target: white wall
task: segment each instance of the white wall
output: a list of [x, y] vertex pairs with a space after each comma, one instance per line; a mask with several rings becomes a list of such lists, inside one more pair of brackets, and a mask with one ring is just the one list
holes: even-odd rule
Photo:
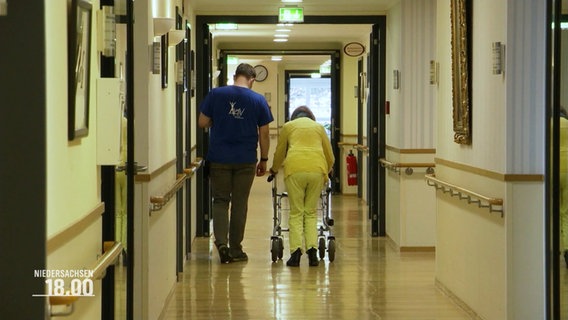
[[[450, 0], [438, 0], [437, 53], [440, 64], [440, 81], [438, 93], [438, 118], [436, 175], [440, 179], [490, 197], [502, 198], [504, 202], [504, 217], [437, 191], [437, 281], [483, 319], [544, 319], [544, 202], [542, 177], [544, 172], [544, 131], [545, 17], [544, 13], [546, 4], [536, 0], [522, 2], [511, 0], [473, 2], [472, 49], [472, 145], [460, 145], [453, 142], [450, 13]], [[491, 43], [499, 41], [506, 45], [505, 74], [492, 75]]]
[[[507, 157], [506, 173], [544, 175], [546, 147], [545, 138], [545, 128], [547, 119], [545, 115], [546, 105], [545, 81], [546, 77], [546, 4], [536, 0], [520, 2], [512, 0], [507, 0], [507, 53], [506, 57], [507, 101]], [[509, 188], [513, 193], [507, 199], [512, 207], [508, 222], [510, 230], [508, 281], [509, 319], [533, 319], [545, 317], [545, 254], [544, 250], [546, 238], [544, 183], [540, 181], [511, 182]], [[527, 262], [526, 256], [533, 257]], [[533, 196], [522, 197], [529, 194]]]
[[[177, 279], [176, 266], [176, 213], [175, 196], [159, 211], [150, 212], [150, 197], [162, 195], [170, 190], [177, 178], [175, 162], [176, 157], [175, 66], [175, 46], [168, 47], [168, 69], [160, 72], [168, 72], [168, 86], [162, 89], [161, 74], [152, 74], [150, 67], [153, 59], [151, 47], [154, 41], [160, 41], [160, 36], [154, 36], [153, 27], [153, 17], [175, 18], [175, 6], [179, 7], [181, 13], [182, 1], [166, 1], [134, 2], [134, 10], [136, 19], [134, 34], [134, 58], [135, 152], [135, 158], [139, 165], [148, 166], [147, 175], [150, 181], [137, 179], [135, 187], [135, 216], [134, 227], [135, 233], [134, 294], [134, 319], [157, 319], [163, 311], [174, 288]], [[186, 6], [185, 17], [193, 22], [194, 17], [190, 7]], [[191, 238], [195, 237], [195, 219], [192, 224]], [[192, 212], [195, 212], [195, 195], [192, 195]], [[187, 149], [187, 153], [194, 161], [195, 153]], [[196, 126], [192, 122], [191, 127], [192, 132], [196, 132]], [[191, 183], [195, 189], [195, 181]], [[195, 115], [195, 109], [190, 111]]]
[[436, 60], [436, 16], [435, 1], [431, 0], [402, 0], [401, 28], [400, 77], [400, 115], [403, 129], [395, 133], [401, 136], [400, 140], [401, 144], [395, 146], [406, 149], [422, 149], [435, 147], [435, 133], [434, 128], [436, 116], [435, 98], [436, 94], [436, 86], [429, 83], [430, 67], [430, 60]]
[[[462, 145], [455, 143], [449, 138], [453, 137], [452, 107], [451, 57], [450, 34], [450, 8], [449, 1], [439, 1], [438, 24], [438, 43], [444, 46], [444, 50], [438, 50], [438, 57], [440, 64], [439, 109], [438, 125], [440, 129], [438, 137], [437, 156], [441, 158], [448, 159], [493, 171], [504, 172], [506, 159], [503, 155], [506, 149], [506, 125], [510, 117], [506, 116], [505, 102], [506, 98], [505, 75], [492, 75], [491, 42], [500, 41], [506, 44], [507, 28], [507, 8], [506, 1], [499, 1], [475, 1], [473, 5], [474, 18], [472, 34], [473, 38], [472, 60], [473, 64], [472, 87], [472, 145]], [[511, 77], [508, 70], [506, 77]]]
[[[358, 66], [358, 60], [363, 59], [364, 65], [363, 70], [365, 73], [366, 53], [359, 57], [352, 57], [342, 54], [341, 59], [341, 99], [340, 103], [341, 111], [341, 121], [339, 125], [341, 129], [342, 136], [339, 140], [346, 143], [353, 144], [357, 144], [358, 122], [357, 98], [354, 92], [354, 87], [358, 85], [359, 81]], [[349, 195], [357, 195], [357, 185], [353, 186], [348, 185], [346, 169], [346, 158], [351, 149], [354, 155], [358, 157], [358, 152], [352, 146], [345, 146], [340, 149], [340, 154], [336, 160], [340, 165], [340, 172], [336, 173], [340, 178], [342, 190], [342, 194]], [[358, 179], [364, 179], [364, 175], [362, 163], [362, 158], [357, 159], [358, 167]], [[367, 54], [369, 48], [368, 41], [361, 41], [365, 46]], [[363, 109], [366, 109], [364, 101], [363, 103]], [[367, 154], [363, 154], [364, 159]]]
[[[387, 78], [386, 89], [387, 101], [390, 101], [390, 114], [386, 115], [386, 141], [387, 145], [386, 160], [395, 163], [433, 163], [436, 138], [435, 132], [436, 118], [436, 86], [430, 84], [430, 60], [436, 60], [436, 1], [403, 0], [389, 10], [387, 18]], [[386, 234], [401, 249], [414, 249], [419, 247], [432, 249], [435, 245], [435, 205], [432, 191], [424, 182], [425, 168], [413, 168], [413, 175], [407, 175], [403, 167], [399, 172], [386, 171]], [[399, 71], [400, 87], [395, 90], [393, 72]]]
[[[98, 54], [93, 44], [91, 52], [90, 101], [89, 118], [89, 136], [69, 142], [67, 138], [67, 122], [68, 116], [67, 89], [67, 0], [58, 0], [46, 7], [46, 32], [47, 36], [46, 51], [47, 115], [47, 141], [48, 157], [47, 161], [48, 183], [47, 191], [48, 205], [47, 233], [49, 238], [88, 213], [100, 203], [98, 167], [96, 161], [96, 79], [99, 75]], [[97, 32], [94, 28], [92, 37], [96, 40]], [[93, 7], [98, 7], [98, 3], [94, 3]]]
[[[387, 15], [387, 42], [386, 75], [386, 100], [390, 102], [390, 114], [386, 115], [386, 144], [392, 146], [403, 146], [402, 137], [404, 136], [399, 132], [403, 131], [402, 112], [402, 101], [401, 90], [397, 90], [393, 89], [393, 70], [401, 70], [402, 66], [402, 40], [403, 36], [402, 31], [402, 5], [400, 1], [397, 5], [390, 9]], [[401, 77], [406, 78], [406, 73]], [[410, 70], [408, 75], [410, 77]]]
[[[47, 237], [51, 239], [85, 217], [100, 204], [100, 185], [99, 168], [96, 163], [96, 79], [99, 75], [98, 54], [95, 40], [91, 48], [91, 60], [89, 126], [88, 136], [69, 142], [67, 136], [67, 118], [68, 112], [67, 89], [67, 0], [56, 0], [45, 7], [46, 11], [45, 31], [46, 35], [46, 80], [47, 104], [46, 108], [47, 124], [46, 136], [47, 146]], [[97, 219], [84, 230], [84, 232], [69, 239], [69, 243], [61, 245], [47, 253], [47, 269], [56, 269], [71, 270], [89, 268], [95, 264], [101, 251], [101, 219]], [[100, 281], [95, 281], [95, 298], [84, 298], [77, 302], [75, 314], [68, 319], [100, 318]], [[99, 1], [93, 1], [93, 10], [96, 14]], [[97, 29], [93, 28], [92, 39], [97, 39]], [[67, 289], [72, 279], [65, 279]]]

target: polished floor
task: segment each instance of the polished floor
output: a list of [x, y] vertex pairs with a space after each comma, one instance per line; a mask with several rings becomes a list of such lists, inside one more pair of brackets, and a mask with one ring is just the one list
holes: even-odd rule
[[[366, 207], [354, 196], [333, 196], [331, 206], [333, 218], [336, 222], [332, 230], [336, 238], [335, 261], [329, 262], [327, 256], [318, 267], [309, 267], [306, 254], [302, 256], [300, 268], [288, 267], [284, 264], [290, 253], [285, 248], [283, 259], [273, 263], [270, 252], [270, 237], [272, 233], [272, 202], [270, 185], [263, 178], [256, 178], [249, 203], [249, 213], [244, 245], [250, 261], [221, 265], [212, 238], [197, 238], [192, 249], [191, 259], [186, 262], [185, 269], [166, 310], [164, 319], [386, 319], [390, 320], [407, 319], [472, 319], [469, 315], [436, 287], [434, 278], [435, 254], [431, 252], [421, 252], [401, 253], [393, 247], [386, 238], [370, 238]], [[287, 233], [284, 233], [284, 246], [288, 248]]]

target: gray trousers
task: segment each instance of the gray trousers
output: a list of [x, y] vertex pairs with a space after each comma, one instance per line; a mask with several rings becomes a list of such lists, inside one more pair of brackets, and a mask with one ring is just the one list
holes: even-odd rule
[[[256, 163], [248, 164], [228, 164], [210, 163], [210, 179], [212, 194], [212, 208], [215, 243], [217, 247], [228, 244], [232, 254], [238, 254], [242, 252], [242, 248], [241, 243], [244, 237], [248, 206], [248, 200], [250, 192], [255, 175], [256, 167]], [[229, 215], [229, 205], [230, 207], [230, 218]]]

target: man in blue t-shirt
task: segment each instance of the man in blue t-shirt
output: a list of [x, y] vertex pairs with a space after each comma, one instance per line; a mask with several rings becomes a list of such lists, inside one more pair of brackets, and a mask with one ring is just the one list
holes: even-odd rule
[[[261, 176], [265, 175], [269, 149], [269, 123], [274, 120], [265, 98], [251, 89], [257, 73], [251, 65], [242, 63], [237, 67], [234, 77], [234, 85], [215, 88], [206, 96], [201, 105], [198, 123], [201, 128], [210, 128], [209, 135], [209, 149], [206, 157], [209, 167], [209, 173], [213, 199], [212, 204], [213, 225], [216, 245], [219, 253], [221, 263], [227, 263], [235, 261], [246, 261], [248, 258], [241, 245], [244, 235], [247, 213], [248, 199], [255, 174]], [[257, 145], [260, 145], [260, 159], [257, 164]], [[230, 219], [228, 215], [229, 204], [231, 208]]]

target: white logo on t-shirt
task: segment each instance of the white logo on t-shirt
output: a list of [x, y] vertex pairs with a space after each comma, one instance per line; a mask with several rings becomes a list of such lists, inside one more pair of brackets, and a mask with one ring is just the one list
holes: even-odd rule
[[229, 112], [229, 114], [233, 116], [235, 118], [239, 119], [243, 119], [242, 115], [243, 115], [245, 109], [237, 109], [235, 108], [236, 102], [230, 102], [231, 108]]

